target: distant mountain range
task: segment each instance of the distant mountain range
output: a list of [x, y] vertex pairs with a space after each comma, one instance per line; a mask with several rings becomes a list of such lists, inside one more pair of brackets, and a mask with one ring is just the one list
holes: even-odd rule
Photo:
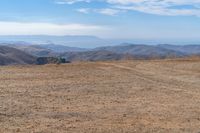
[[40, 35], [11, 35], [7, 36], [0, 36], [0, 43], [16, 43], [16, 42], [20, 44], [26, 44], [28, 43], [33, 45], [38, 44], [61, 44], [67, 46], [74, 47], [72, 46], [81, 47], [93, 48], [95, 47], [102, 46], [102, 44], [109, 45], [114, 44], [113, 42], [108, 40], [99, 38], [94, 36], [74, 36], [70, 35], [66, 36], [58, 36]]
[[74, 46], [82, 48], [93, 48], [105, 46], [113, 46], [118, 45], [123, 43], [136, 44], [146, 44], [150, 45], [161, 44], [176, 44], [180, 45], [193, 44], [198, 44], [198, 41], [194, 40], [187, 41], [185, 40], [179, 40], [179, 41], [171, 39], [172, 40], [164, 39], [159, 40], [149, 39], [119, 39], [121, 38], [116, 39], [100, 38], [95, 36], [77, 35], [67, 35], [63, 36], [47, 35], [0, 35], [0, 43], [7, 43], [30, 44], [34, 45], [49, 44], [63, 45], [71, 47], [75, 47]]
[[[40, 57], [44, 57], [63, 58], [69, 62], [78, 61], [105, 61], [112, 60], [135, 59], [155, 59], [176, 58], [180, 58], [195, 55], [200, 56], [200, 45], [171, 45], [167, 44], [157, 45], [143, 45], [127, 44], [123, 44], [115, 46], [99, 47], [92, 49], [87, 49], [72, 47], [61, 45], [52, 44], [34, 45], [30, 43], [25, 43], [25, 42], [18, 44], [20, 42], [14, 43], [15, 42], [9, 43], [8, 42], [0, 44], [0, 65], [19, 64], [38, 64], [33, 61]], [[51, 59], [52, 62], [59, 62], [55, 59]], [[45, 59], [47, 63], [48, 63], [49, 59]]]
[[29, 54], [39, 57], [47, 57], [56, 56], [60, 54], [60, 53], [69, 52], [76, 52], [87, 51], [87, 49], [72, 47], [70, 47], [62, 45], [49, 44], [41, 45], [24, 44], [12, 43], [11, 44], [7, 43], [5, 44], [0, 44], [3, 45], [15, 48], [23, 51]]

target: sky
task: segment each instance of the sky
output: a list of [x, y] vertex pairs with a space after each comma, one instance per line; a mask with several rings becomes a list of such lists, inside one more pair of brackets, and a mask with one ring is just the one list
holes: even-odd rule
[[0, 35], [91, 35], [103, 38], [123, 39], [164, 40], [173, 40], [177, 41], [184, 40], [190, 42], [200, 42], [200, 0], [0, 0]]

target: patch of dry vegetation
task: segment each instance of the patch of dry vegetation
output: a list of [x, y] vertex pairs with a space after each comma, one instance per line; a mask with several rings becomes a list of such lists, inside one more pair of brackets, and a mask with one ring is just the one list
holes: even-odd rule
[[80, 132], [91, 133], [95, 132], [99, 133], [146, 132], [200, 132], [200, 60], [183, 60], [175, 61], [167, 60], [165, 61], [133, 61], [111, 62], [83, 63], [77, 63], [62, 65], [28, 66], [22, 66], [0, 67], [0, 132], [38, 132], [36, 133], [57, 132], [61, 133]]

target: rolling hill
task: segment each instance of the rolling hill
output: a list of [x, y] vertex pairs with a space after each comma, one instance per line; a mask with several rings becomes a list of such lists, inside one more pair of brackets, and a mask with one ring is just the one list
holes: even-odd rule
[[7, 46], [12, 47], [18, 49], [34, 56], [41, 57], [45, 57], [56, 56], [55, 52], [49, 49], [43, 47], [39, 45], [25, 45], [11, 44], [13, 45], [9, 45]]
[[40, 45], [41, 48], [42, 46], [42, 48], [50, 50], [56, 53], [73, 52], [77, 52], [86, 51], [89, 49], [80, 48], [76, 47], [71, 47], [63, 45], [50, 44], [46, 44], [44, 45]]
[[161, 45], [143, 45], [127, 44], [123, 44], [121, 45], [114, 46], [100, 47], [82, 52], [66, 52], [62, 54], [59, 55], [62, 57], [67, 59], [65, 60], [74, 61], [80, 60], [83, 61], [97, 61], [112, 60], [131, 59], [156, 59], [175, 58], [179, 58], [191, 56], [195, 55], [199, 56], [200, 54], [200, 45], [169, 45], [165, 44]]
[[182, 57], [186, 55], [184, 52], [178, 51], [171, 49], [167, 49], [162, 47], [149, 45], [140, 45], [127, 44], [123, 45], [115, 46], [106, 47], [102, 47], [94, 49], [95, 50], [104, 50], [120, 54], [129, 54], [136, 58], [143, 59], [160, 58], [177, 57]]
[[125, 54], [120, 54], [113, 52], [102, 50], [97, 50], [99, 51], [94, 51], [78, 52], [67, 52], [60, 55], [60, 57], [64, 58], [68, 61], [104, 61], [115, 60], [119, 60], [126, 59], [132, 57], [131, 55]]
[[158, 45], [158, 47], [170, 50], [172, 50], [176, 51], [181, 52], [187, 55], [200, 55], [200, 45], [176, 45], [162, 44], [163, 45]]
[[[70, 46], [51, 44], [35, 45], [28, 43], [22, 42], [20, 43], [10, 43], [12, 44], [7, 43], [5, 47], [9, 46], [9, 50], [11, 47], [20, 51], [19, 53], [23, 52], [24, 53], [28, 55], [36, 58], [40, 57], [44, 57], [63, 58], [67, 61], [73, 62], [74, 61], [108, 61], [113, 60], [134, 59], [156, 59], [175, 58], [179, 58], [191, 56], [195, 55], [199, 56], [200, 54], [200, 46], [198, 45], [186, 45], [182, 46], [176, 45], [169, 45], [165, 44], [159, 45], [141, 45], [129, 44], [125, 44], [114, 46], [99, 47], [94, 49], [86, 49], [74, 47], [68, 47]], [[8, 58], [10, 59], [4, 59], [3, 61], [3, 57], [0, 58], [2, 58], [1, 62], [8, 62], [12, 61], [8, 55], [8, 52], [4, 57], [4, 58]], [[23, 54], [22, 57], [18, 56], [16, 56], [16, 57], [24, 59], [24, 58]], [[26, 62], [29, 64], [31, 63]]]
[[5, 46], [0, 46], [0, 65], [7, 65], [22, 64], [34, 64], [36, 60], [36, 57], [35, 57], [24, 52], [17, 49]]

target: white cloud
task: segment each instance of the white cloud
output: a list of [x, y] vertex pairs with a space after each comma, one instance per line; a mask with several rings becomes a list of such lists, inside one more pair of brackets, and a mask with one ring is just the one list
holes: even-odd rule
[[112, 16], [114, 16], [121, 12], [123, 12], [123, 11], [119, 9], [105, 8], [99, 9], [85, 8], [82, 8], [75, 10], [81, 13], [87, 14], [91, 12], [102, 14]]
[[[87, 2], [87, 3], [96, 1], [105, 2], [113, 8], [116, 8], [114, 9], [103, 9], [100, 11], [98, 12], [109, 15], [113, 15], [117, 13], [119, 9], [120, 10], [132, 10], [146, 13], [150, 14], [165, 15], [174, 16], [178, 15], [193, 16], [200, 16], [200, 0], [60, 0], [60, 2], [68, 4], [73, 4], [79, 2]], [[186, 8], [189, 6], [191, 8]]]
[[[200, 0], [195, 0], [191, 1], [185, 0], [161, 0], [163, 1], [151, 0], [147, 1], [143, 0], [126, 0], [122, 2], [121, 0], [113, 1], [115, 0], [108, 0], [109, 3], [115, 4], [115, 7], [120, 9], [129, 10], [133, 10], [146, 13], [152, 14], [163, 15], [176, 16], [180, 15], [189, 16], [200, 16], [200, 8], [197, 7], [200, 5]], [[186, 7], [191, 7], [189, 8]]]
[[104, 9], [97, 9], [96, 11], [101, 14], [113, 16], [121, 12], [121, 10], [114, 9], [106, 8]]
[[82, 35], [80, 34], [88, 35], [95, 34], [93, 35], [98, 35], [98, 33], [108, 30], [104, 27], [93, 25], [75, 24], [61, 24], [43, 23], [31, 23], [13, 22], [1, 22], [0, 20], [0, 35], [36, 35], [40, 34], [51, 35]]
[[144, 3], [150, 3], [160, 5], [172, 5], [170, 4], [179, 5], [185, 5], [186, 3], [186, 5], [190, 4], [188, 5], [195, 4], [199, 4], [200, 2], [200, 0], [106, 0], [107, 2], [112, 3], [122, 4], [125, 5], [129, 4]]
[[91, 1], [89, 0], [57, 0], [56, 3], [59, 4], [73, 4], [79, 2], [85, 2], [89, 3]]
[[76, 10], [81, 13], [87, 14], [91, 11], [90, 10], [89, 8], [81, 8]]

